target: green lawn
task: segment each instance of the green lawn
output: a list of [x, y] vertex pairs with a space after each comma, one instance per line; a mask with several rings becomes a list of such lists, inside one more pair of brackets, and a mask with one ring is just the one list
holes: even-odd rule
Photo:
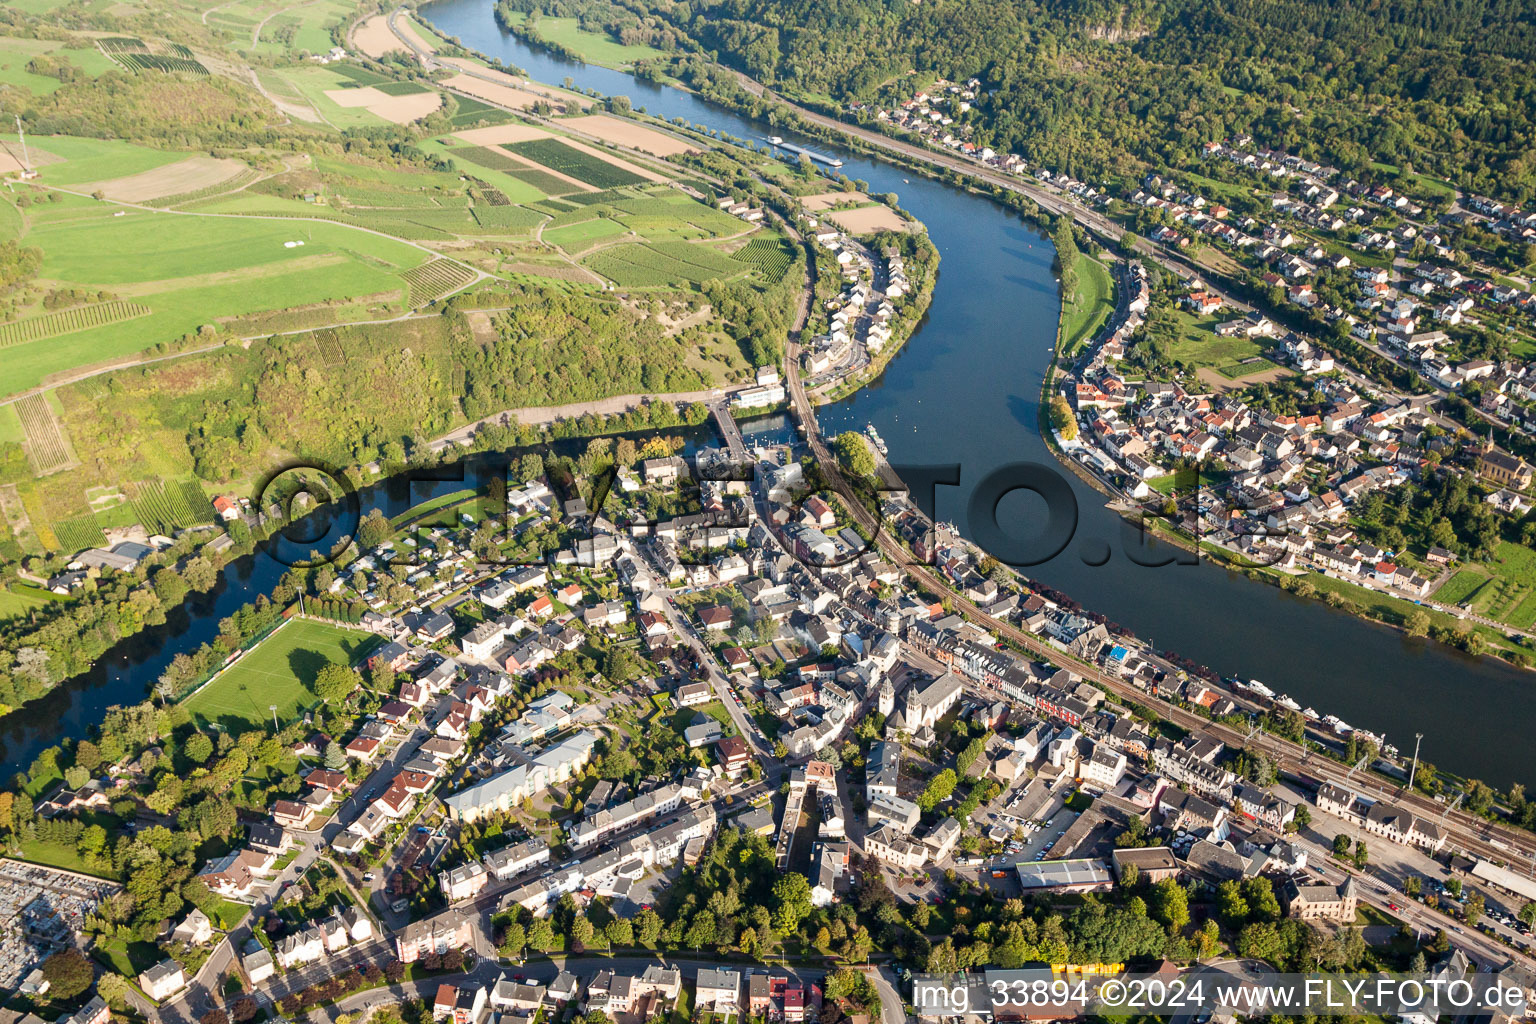
[[[71, 185], [132, 175], [187, 158], [191, 153], [153, 149], [125, 142], [67, 136], [35, 136], [29, 134], [27, 141], [31, 152], [59, 157], [62, 162], [45, 163], [38, 157], [39, 180], [48, 184]], [[0, 138], [13, 148], [19, 144], [14, 133], [0, 133]]]
[[[219, 218], [133, 211], [122, 216], [51, 220], [33, 227], [24, 241], [45, 251], [42, 276], [77, 286], [109, 289], [123, 298], [149, 306], [152, 314], [58, 337], [10, 346], [0, 371], [0, 393], [11, 393], [37, 384], [49, 373], [139, 352], [157, 343], [171, 341], [216, 319], [364, 295], [399, 294], [404, 284], [398, 274], [427, 261], [427, 253], [399, 241], [327, 221], [289, 222], [266, 218]], [[301, 241], [305, 244], [287, 249], [286, 241]]]
[[[281, 4], [282, 12], [273, 16], [263, 27], [254, 53], [272, 56], [280, 56], [300, 51], [316, 54], [326, 53], [334, 44], [330, 30], [354, 10], [354, 5], [344, 0], [310, 0], [295, 6]], [[244, 43], [249, 44], [249, 34], [245, 34]]]
[[1466, 602], [1475, 613], [1525, 630], [1536, 623], [1536, 552], [1519, 544], [1503, 541], [1497, 546], [1492, 560], [1462, 568], [1433, 595], [1437, 602], [1456, 605]]
[[31, 609], [45, 605], [51, 598], [35, 588], [19, 586], [15, 588], [0, 587], [0, 621], [25, 614]]
[[721, 724], [727, 735], [735, 735], [738, 731], [726, 708], [720, 700], [712, 700], [705, 704], [700, 706], [696, 710], [714, 719]]
[[1471, 597], [1489, 578], [1486, 573], [1472, 569], [1460, 569], [1449, 580], [1432, 594], [1435, 601], [1446, 604], [1457, 605]]
[[283, 626], [212, 683], [208, 684], [184, 702], [199, 724], [218, 724], [237, 733], [256, 723], [270, 721], [273, 714], [270, 705], [276, 704], [279, 722], [295, 719], [301, 711], [317, 703], [311, 687], [321, 668], [330, 663], [353, 664], [380, 642], [378, 637], [364, 631], [305, 620], [293, 620]]
[[598, 241], [626, 234], [628, 230], [624, 224], [610, 219], [599, 218], [546, 230], [542, 235], [543, 240], [559, 247], [570, 253], [580, 253], [588, 249]]
[[1231, 474], [1221, 471], [1209, 470], [1199, 475], [1193, 468], [1187, 468], [1148, 481], [1149, 487], [1162, 494], [1171, 494], [1176, 491], [1182, 496], [1190, 494], [1197, 485], [1207, 489], [1217, 487], [1228, 479]]
[[[541, 17], [537, 23], [537, 33], [547, 41], [564, 46], [576, 52], [587, 62], [612, 67], [627, 67], [635, 62], [664, 55], [663, 51], [644, 45], [625, 45], [607, 35], [581, 30], [578, 18]], [[528, 17], [520, 11], [511, 14], [515, 23], [520, 23]]]
[[1112, 313], [1114, 306], [1113, 285], [1109, 270], [1100, 262], [1080, 252], [1074, 264], [1077, 275], [1077, 286], [1071, 293], [1063, 296], [1058, 351], [1065, 357], [1073, 356], [1090, 341]]
[[[1179, 327], [1179, 333], [1170, 346], [1169, 357], [1171, 361], [1186, 365], [1192, 370], [1202, 368], [1231, 368], [1240, 362], [1260, 355], [1266, 344], [1246, 337], [1220, 337], [1213, 332], [1216, 323], [1234, 318], [1230, 313], [1198, 317], [1182, 309], [1177, 309], [1171, 312]], [[1256, 372], [1264, 367], [1257, 367], [1245, 372]]]
[[461, 503], [475, 496], [474, 489], [464, 489], [435, 497], [411, 507], [399, 515], [392, 518], [391, 524], [396, 527], [422, 517], [431, 512]]
[[[214, 915], [211, 919], [214, 926], [222, 930], [228, 931], [236, 927], [239, 923], [251, 910], [250, 906], [218, 897]], [[291, 863], [293, 857], [289, 855], [288, 859]]]
[[1265, 358], [1250, 358], [1244, 361], [1214, 367], [1215, 371], [1225, 377], [1235, 380], [1276, 369], [1278, 365]]
[[88, 868], [75, 847], [33, 840], [29, 841], [21, 841], [19, 859], [27, 861], [103, 878], [111, 878], [98, 870]]
[[98, 938], [95, 948], [96, 956], [117, 972], [127, 978], [134, 979], [140, 973], [164, 959], [164, 955], [153, 942], [130, 941], [115, 936]]
[[345, 88], [356, 84], [343, 75], [322, 66], [298, 66], [272, 70], [269, 74], [289, 85], [285, 92], [295, 92], [329, 123], [339, 129], [379, 126], [388, 122], [362, 107], [343, 107], [327, 96], [327, 92]]

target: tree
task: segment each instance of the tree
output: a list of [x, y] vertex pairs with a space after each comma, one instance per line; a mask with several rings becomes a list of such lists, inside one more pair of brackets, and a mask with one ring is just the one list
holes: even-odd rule
[[1431, 620], [1427, 613], [1417, 609], [1409, 615], [1405, 623], [1405, 627], [1410, 636], [1423, 637], [1428, 636]]
[[[97, 992], [112, 1008], [121, 1010], [127, 1008], [130, 989], [129, 983], [124, 977], [107, 971], [97, 982]], [[241, 1018], [237, 1016], [237, 1020], [249, 1020], [250, 1018]]]
[[200, 555], [188, 560], [182, 572], [187, 583], [191, 588], [199, 593], [205, 593], [209, 591], [218, 583], [218, 571], [212, 562]]
[[222, 1009], [216, 1007], [206, 1012], [199, 1018], [200, 1024], [229, 1024], [229, 1017], [226, 1012]]
[[1482, 917], [1485, 907], [1484, 895], [1479, 891], [1473, 891], [1466, 899], [1463, 909], [1464, 919], [1468, 926], [1475, 926]]
[[1274, 924], [1267, 922], [1255, 922], [1244, 927], [1239, 935], [1238, 950], [1243, 956], [1266, 961], [1275, 961], [1284, 948], [1284, 940], [1282, 934]]
[[1332, 847], [1334, 855], [1339, 857], [1343, 857], [1347, 855], [1350, 849], [1351, 841], [1347, 834], [1340, 833], [1335, 836], [1333, 842]]
[[328, 664], [319, 671], [313, 689], [316, 696], [327, 703], [339, 703], [345, 700], [359, 684], [360, 680], [356, 673], [348, 667], [337, 664]]
[[1236, 881], [1229, 880], [1219, 883], [1217, 891], [1217, 900], [1218, 914], [1227, 927], [1235, 929], [1244, 923], [1249, 917], [1250, 907], [1243, 895], [1240, 886]]
[[94, 971], [91, 961], [76, 949], [70, 948], [53, 954], [42, 963], [43, 976], [49, 981], [53, 1000], [70, 1001], [86, 991], [94, 979]]
[[527, 937], [528, 945], [539, 952], [547, 953], [556, 948], [557, 942], [551, 924], [547, 918], [538, 918], [533, 921]]
[[876, 461], [864, 437], [853, 431], [845, 431], [834, 440], [833, 446], [840, 465], [852, 475], [859, 478], [870, 478], [876, 473]]
[[1153, 915], [1173, 932], [1180, 932], [1189, 922], [1188, 897], [1186, 891], [1172, 878], [1164, 878], [1153, 887]]
[[323, 757], [325, 768], [334, 771], [339, 771], [345, 769], [347, 762], [347, 756], [344, 749], [337, 741], [331, 740], [326, 745]]
[[957, 782], [957, 777], [954, 769], [946, 768], [932, 779], [919, 797], [918, 804], [923, 811], [930, 811], [952, 794]]
[[782, 934], [790, 934], [796, 930], [801, 920], [812, 909], [810, 884], [804, 875], [797, 872], [787, 872], [774, 883], [772, 892], [775, 903], [773, 923], [775, 928]]
[[357, 535], [359, 544], [365, 548], [374, 548], [381, 544], [391, 536], [392, 529], [388, 520], [379, 509], [375, 508], [369, 511], [360, 522]]
[[213, 741], [205, 734], [198, 732], [189, 737], [182, 750], [190, 760], [199, 765], [206, 763], [213, 753]]
[[523, 949], [527, 944], [527, 938], [524, 926], [520, 923], [514, 921], [507, 925], [502, 935], [501, 950], [505, 955], [515, 957], [520, 956]]
[[1070, 407], [1064, 398], [1058, 395], [1051, 398], [1048, 407], [1049, 420], [1052, 428], [1066, 440], [1074, 440], [1078, 434], [1078, 425]]
[[1364, 870], [1368, 862], [1368, 852], [1367, 845], [1363, 837], [1355, 842], [1353, 857], [1353, 863], [1357, 870]]

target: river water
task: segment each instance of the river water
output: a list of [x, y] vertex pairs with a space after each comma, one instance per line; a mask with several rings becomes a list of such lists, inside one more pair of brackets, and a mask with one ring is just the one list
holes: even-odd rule
[[[1035, 427], [1043, 376], [1049, 366], [1059, 309], [1050, 242], [1033, 227], [991, 202], [816, 140], [791, 139], [843, 157], [841, 172], [881, 192], [897, 192], [901, 205], [925, 223], [943, 258], [929, 318], [872, 386], [819, 412], [824, 429], [832, 433], [873, 423], [888, 443], [894, 465], [960, 465], [960, 485], [937, 488], [936, 514], [973, 536], [966, 507], [977, 485], [999, 467], [1019, 461], [1049, 467], [1077, 500], [1075, 537], [1059, 555], [1023, 571], [1145, 638], [1229, 675], [1258, 679], [1301, 702], [1381, 734], [1406, 751], [1423, 731], [1423, 759], [1499, 785], [1536, 779], [1536, 750], [1527, 740], [1536, 724], [1533, 679], [1499, 661], [1473, 658], [1328, 609], [1207, 564], [1143, 565], [1166, 561], [1176, 553], [1164, 546], [1144, 547], [1095, 491], [1058, 467]], [[277, 582], [285, 567], [261, 553], [227, 575], [217, 590], [174, 614], [168, 627], [127, 642], [91, 674], [0, 721], [0, 757], [7, 772], [25, 767], [40, 748], [99, 723], [106, 706], [141, 700], [175, 652], [213, 638], [219, 619]], [[643, 83], [619, 71], [565, 62], [531, 48], [496, 25], [490, 0], [443, 0], [421, 11], [440, 30], [476, 50], [524, 68], [536, 79], [627, 96], [650, 113], [749, 139], [784, 133], [784, 129], [750, 121], [680, 90]], [[998, 505], [997, 521], [1021, 540], [1038, 534], [1045, 503], [1020, 491]], [[365, 496], [393, 514], [428, 495], [419, 490]], [[782, 422], [763, 425], [778, 434]]]
[[[1379, 733], [1411, 752], [1415, 732], [1424, 732], [1422, 758], [1498, 784], [1536, 779], [1536, 751], [1527, 739], [1536, 723], [1535, 678], [1492, 659], [1476, 659], [1292, 596], [1208, 564], [1139, 565], [1171, 557], [1171, 550], [1144, 550], [1096, 491], [1060, 470], [1077, 500], [1079, 519], [1074, 539], [1059, 556], [1023, 571], [1142, 636], [1229, 675], [1258, 679], [1308, 705]], [[943, 259], [929, 319], [871, 387], [818, 412], [826, 433], [875, 424], [897, 465], [960, 464], [960, 486], [938, 488], [936, 513], [972, 536], [966, 508], [974, 488], [994, 469], [1014, 461], [1056, 465], [1036, 427], [1043, 376], [1050, 363], [1059, 309], [1050, 242], [1033, 227], [991, 202], [814, 139], [786, 138], [842, 157], [841, 173], [899, 197], [900, 205], [924, 222]], [[480, 52], [524, 68], [537, 80], [625, 96], [654, 116], [678, 118], [749, 141], [787, 133], [781, 128], [751, 121], [678, 89], [644, 83], [623, 72], [564, 61], [530, 47], [497, 26], [489, 0], [441, 0], [421, 10], [438, 29]], [[1044, 501], [1022, 492], [1002, 500], [997, 519], [1023, 539], [1037, 533]]]

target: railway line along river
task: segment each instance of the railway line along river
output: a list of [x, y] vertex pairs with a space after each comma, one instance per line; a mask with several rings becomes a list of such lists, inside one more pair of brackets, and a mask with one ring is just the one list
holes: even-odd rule
[[[1536, 678], [1495, 659], [1475, 658], [1291, 595], [1207, 563], [1149, 566], [1174, 555], [1163, 544], [1147, 549], [1095, 491], [1058, 465], [1038, 431], [1038, 405], [1045, 373], [1050, 365], [1060, 305], [1052, 269], [1053, 249], [1041, 232], [993, 202], [817, 139], [798, 138], [781, 126], [755, 122], [680, 89], [643, 82], [624, 72], [562, 60], [527, 44], [498, 26], [490, 0], [441, 0], [420, 10], [429, 23], [466, 46], [525, 69], [536, 80], [623, 95], [653, 116], [687, 121], [749, 141], [772, 135], [843, 159], [839, 172], [899, 196], [900, 205], [925, 223], [943, 258], [929, 318], [872, 386], [817, 412], [825, 434], [876, 425], [897, 465], [960, 464], [960, 486], [937, 488], [936, 514], [972, 537], [965, 511], [973, 490], [990, 472], [1010, 462], [1036, 462], [1057, 469], [1076, 498], [1079, 517], [1074, 539], [1058, 557], [1023, 571], [1144, 638], [1228, 675], [1257, 679], [1307, 705], [1378, 733], [1409, 751], [1416, 731], [1425, 733], [1420, 756], [1450, 770], [1503, 786], [1513, 781], [1536, 782], [1536, 750], [1526, 739], [1536, 725]], [[1036, 534], [1044, 503], [1021, 491], [1002, 500], [998, 523], [1022, 539]]]
[[[1423, 731], [1422, 757], [1447, 769], [1496, 784], [1536, 783], [1536, 747], [1527, 741], [1536, 725], [1536, 679], [1500, 661], [1475, 658], [1303, 600], [1210, 564], [1164, 564], [1175, 552], [1162, 545], [1145, 547], [1096, 492], [1058, 465], [1037, 430], [1039, 397], [1051, 359], [1060, 305], [1052, 270], [1053, 249], [1041, 232], [993, 202], [815, 139], [786, 138], [842, 158], [841, 173], [900, 196], [900, 204], [925, 223], [943, 258], [929, 317], [877, 381], [846, 400], [818, 410], [826, 433], [876, 425], [897, 465], [960, 464], [960, 484], [937, 489], [936, 515], [972, 535], [965, 511], [976, 484], [1005, 463], [1034, 462], [1057, 472], [1077, 501], [1075, 537], [1059, 556], [1024, 571], [1145, 639], [1232, 677], [1256, 678], [1302, 703], [1378, 733], [1407, 750]], [[141, 701], [176, 651], [211, 638], [220, 618], [276, 583], [284, 568], [262, 553], [226, 575], [217, 590], [172, 616], [171, 628], [119, 645], [95, 671], [0, 721], [5, 770], [25, 769], [40, 748], [95, 725], [108, 705]], [[655, 116], [678, 118], [744, 139], [787, 134], [783, 127], [753, 122], [679, 89], [642, 82], [623, 72], [558, 60], [509, 35], [495, 22], [491, 0], [443, 0], [420, 10], [438, 29], [476, 50], [524, 68], [536, 79], [626, 96]], [[998, 523], [1022, 539], [1038, 533], [1045, 507], [1026, 492], [1016, 492], [998, 505]], [[389, 513], [406, 508], [399, 496], [387, 503]]]

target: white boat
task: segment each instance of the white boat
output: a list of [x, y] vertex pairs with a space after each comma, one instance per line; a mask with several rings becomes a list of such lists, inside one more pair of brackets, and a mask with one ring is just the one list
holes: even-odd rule
[[871, 443], [882, 456], [888, 454], [888, 448], [876, 429], [873, 424], [868, 424], [865, 429], [865, 433]]
[[776, 136], [770, 136], [768, 139], [769, 142], [774, 145], [780, 145], [783, 141], [782, 137]]
[[1274, 698], [1274, 692], [1269, 688], [1256, 679], [1249, 680], [1249, 687], [1250, 691], [1266, 698]]
[[1317, 712], [1312, 707], [1307, 707], [1302, 709], [1301, 713], [1304, 718], [1310, 720], [1317, 720], [1318, 716]]

